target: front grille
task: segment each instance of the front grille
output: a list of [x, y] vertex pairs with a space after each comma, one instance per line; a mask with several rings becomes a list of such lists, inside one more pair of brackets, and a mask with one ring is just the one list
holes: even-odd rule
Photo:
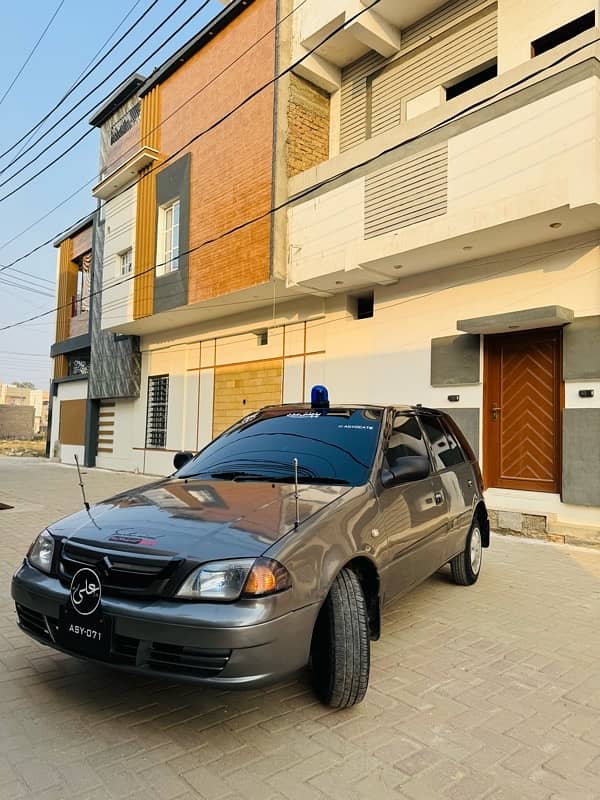
[[59, 577], [64, 586], [69, 586], [75, 573], [83, 567], [90, 567], [100, 574], [103, 593], [111, 595], [155, 597], [163, 595], [166, 586], [181, 564], [180, 560], [167, 556], [139, 554], [105, 549], [67, 540], [62, 545], [58, 567]]
[[[36, 611], [26, 608], [19, 604], [16, 604], [16, 608], [20, 625], [26, 630], [39, 637], [51, 641], [51, 637], [47, 627], [46, 620], [42, 614]], [[48, 617], [48, 625], [55, 625], [58, 621]]]
[[211, 677], [217, 675], [225, 668], [231, 655], [231, 651], [204, 650], [194, 647], [180, 646], [157, 642], [153, 642], [148, 661], [148, 666], [155, 670], [190, 676], [203, 677]]
[[136, 665], [139, 640], [135, 638], [122, 636], [115, 633], [112, 638], [111, 647], [111, 660], [124, 664]]

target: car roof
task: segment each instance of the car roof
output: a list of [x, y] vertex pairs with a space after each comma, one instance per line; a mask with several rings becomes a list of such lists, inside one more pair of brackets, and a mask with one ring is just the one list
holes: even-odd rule
[[[345, 411], [378, 410], [382, 411], [389, 410], [401, 413], [424, 413], [440, 415], [445, 414], [442, 411], [425, 407], [420, 405], [387, 405], [365, 404], [331, 404], [327, 408], [328, 411]], [[314, 410], [316, 411], [323, 410], [318, 407], [314, 407], [309, 403], [291, 403], [287, 404], [272, 405], [261, 408], [261, 411], [278, 409], [290, 411], [295, 410], [307, 411]]]

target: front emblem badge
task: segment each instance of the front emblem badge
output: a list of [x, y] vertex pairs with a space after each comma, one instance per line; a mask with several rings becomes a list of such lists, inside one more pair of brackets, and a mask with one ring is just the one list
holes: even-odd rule
[[91, 568], [81, 568], [74, 576], [71, 583], [70, 593], [70, 597], [73, 608], [81, 615], [86, 616], [93, 614], [99, 607], [101, 599], [101, 586], [99, 577]]

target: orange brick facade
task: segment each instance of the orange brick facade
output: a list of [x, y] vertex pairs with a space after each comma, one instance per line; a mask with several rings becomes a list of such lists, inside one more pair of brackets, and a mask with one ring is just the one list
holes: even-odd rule
[[302, 78], [291, 73], [290, 78], [290, 92], [288, 106], [288, 142], [287, 173], [290, 178], [327, 160], [329, 155], [330, 99], [327, 93]]
[[[224, 122], [182, 151], [191, 153], [189, 292], [188, 303], [195, 303], [268, 281], [270, 277], [271, 219], [269, 212], [272, 202], [273, 163], [274, 87], [270, 85]], [[246, 98], [274, 77], [275, 57], [276, 0], [256, 0], [205, 46], [162, 83], [160, 88], [161, 152], [166, 159], [193, 137], [227, 114]], [[266, 217], [222, 238], [227, 231], [262, 216]], [[179, 108], [197, 92], [199, 96]]]

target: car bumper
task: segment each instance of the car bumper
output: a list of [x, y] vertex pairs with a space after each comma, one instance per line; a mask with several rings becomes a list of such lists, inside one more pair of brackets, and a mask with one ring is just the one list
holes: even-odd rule
[[[102, 612], [110, 620], [112, 631], [110, 651], [106, 657], [91, 660], [120, 668], [226, 688], [251, 688], [276, 682], [308, 664], [313, 627], [320, 607], [317, 603], [267, 619], [259, 601], [243, 604], [186, 603], [163, 600], [124, 599], [104, 596], [102, 602]], [[53, 631], [69, 598], [69, 591], [55, 578], [45, 575], [25, 562], [13, 576], [11, 591], [17, 610], [19, 627], [37, 641], [80, 658], [90, 658], [84, 654], [63, 647], [56, 643]]]

